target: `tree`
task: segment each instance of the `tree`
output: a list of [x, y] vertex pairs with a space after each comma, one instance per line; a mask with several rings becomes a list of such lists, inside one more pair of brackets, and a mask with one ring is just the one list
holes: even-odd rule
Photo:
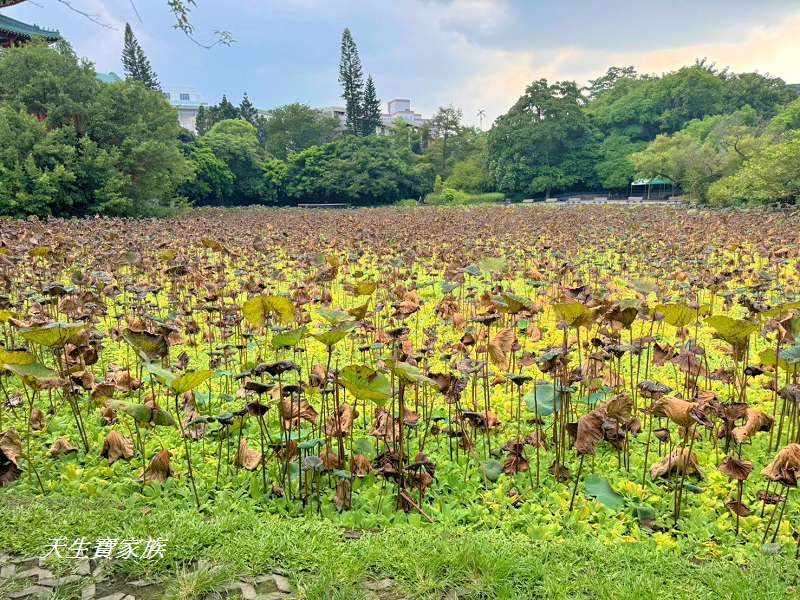
[[216, 123], [208, 133], [201, 138], [201, 144], [211, 149], [215, 156], [226, 164], [234, 178], [233, 184], [228, 190], [227, 195], [220, 199], [220, 203], [226, 205], [245, 205], [273, 201], [277, 194], [268, 184], [263, 171], [264, 162], [259, 148], [256, 127], [241, 119], [228, 119]]
[[257, 126], [259, 114], [257, 110], [248, 97], [247, 93], [245, 93], [238, 110], [239, 118], [243, 119], [255, 126]]
[[485, 157], [478, 155], [474, 155], [455, 164], [450, 175], [445, 182], [444, 186], [451, 189], [472, 193], [481, 193], [489, 190], [490, 186], [490, 180], [489, 175], [485, 161]]
[[644, 149], [646, 142], [632, 140], [622, 133], [613, 133], [603, 139], [599, 146], [599, 154], [595, 169], [602, 189], [618, 190], [627, 188], [634, 179], [636, 174], [636, 169], [631, 159], [631, 155]]
[[215, 124], [221, 121], [241, 118], [239, 109], [230, 102], [224, 93], [222, 99], [219, 104], [210, 108], [213, 118], [214, 125]]
[[790, 202], [797, 203], [800, 198], [800, 131], [795, 131], [780, 142], [766, 144], [737, 171], [713, 183], [710, 187], [708, 194], [710, 203], [714, 205], [737, 203], [765, 204], [779, 202]]
[[139, 81], [147, 88], [153, 90], [161, 90], [160, 85], [157, 77], [134, 34], [129, 24], [126, 22], [124, 37], [124, 44], [122, 56], [123, 67], [127, 78], [131, 80]]
[[195, 204], [223, 205], [226, 199], [233, 195], [233, 186], [236, 178], [226, 163], [215, 155], [212, 149], [205, 145], [196, 145], [190, 151], [188, 157], [194, 167], [195, 177], [185, 183], [181, 188], [181, 192], [191, 201]]
[[596, 98], [603, 93], [612, 89], [623, 79], [636, 79], [638, 75], [635, 68], [632, 66], [621, 67], [611, 66], [604, 75], [594, 80], [590, 80], [587, 89], [590, 99]]
[[489, 134], [487, 151], [489, 171], [498, 191], [514, 194], [534, 194], [544, 192], [547, 197], [554, 190], [564, 190], [576, 185], [592, 186], [597, 182], [594, 167], [596, 159], [596, 134], [583, 110], [584, 100], [579, 89], [574, 82], [557, 82], [551, 85], [544, 78], [528, 86], [525, 93], [506, 114], [498, 118]]
[[342, 87], [342, 97], [345, 101], [346, 117], [346, 131], [351, 134], [358, 135], [362, 130], [364, 88], [362, 68], [357, 47], [349, 29], [345, 29], [342, 36], [339, 72], [339, 82]]
[[443, 171], [445, 169], [448, 153], [447, 143], [450, 137], [457, 134], [460, 130], [460, 123], [463, 115], [461, 110], [450, 105], [446, 107], [440, 107], [430, 122], [435, 138], [442, 139], [441, 167]]
[[175, 112], [160, 92], [147, 89], [140, 82], [128, 81], [107, 85], [98, 82], [90, 64], [79, 61], [67, 45], [53, 49], [38, 45], [27, 45], [0, 53], [0, 104], [3, 108], [0, 129], [0, 166], [0, 212], [17, 216], [29, 214], [67, 216], [93, 214], [136, 216], [163, 214], [183, 205], [176, 189], [192, 175], [192, 167], [180, 152], [180, 131]]
[[389, 138], [378, 136], [359, 137], [345, 136], [331, 143], [312, 147], [289, 156], [285, 187], [290, 198], [299, 201], [330, 202], [347, 202], [360, 205], [392, 202], [407, 198], [416, 198], [431, 190], [432, 175], [426, 166], [420, 164], [411, 153], [397, 150]]
[[633, 154], [631, 158], [638, 174], [646, 177], [665, 176], [680, 186], [690, 199], [701, 202], [706, 200], [709, 187], [717, 180], [736, 171], [747, 158], [756, 152], [761, 143], [755, 136], [757, 132], [757, 116], [753, 108], [747, 107], [731, 115], [717, 115], [690, 122], [684, 129], [672, 135], [660, 135], [641, 152]]
[[211, 112], [204, 105], [200, 105], [196, 117], [195, 124], [195, 128], [198, 135], [205, 135], [210, 130], [213, 125]]
[[377, 95], [373, 80], [370, 74], [367, 79], [363, 101], [361, 131], [362, 135], [374, 135], [376, 131], [381, 125], [381, 105], [380, 100]]
[[312, 146], [328, 143], [336, 137], [339, 122], [337, 118], [324, 116], [320, 111], [304, 104], [294, 103], [271, 110], [267, 116], [259, 121], [258, 126], [259, 140], [269, 155], [284, 160], [293, 152], [299, 152]]

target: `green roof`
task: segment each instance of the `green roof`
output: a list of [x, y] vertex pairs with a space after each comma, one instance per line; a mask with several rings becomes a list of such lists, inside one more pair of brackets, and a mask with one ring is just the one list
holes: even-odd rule
[[46, 30], [34, 25], [30, 25], [0, 14], [0, 33], [13, 34], [19, 37], [29, 39], [34, 38], [45, 39], [48, 41], [56, 41], [62, 38], [57, 31]]
[[663, 177], [655, 177], [653, 178], [646, 178], [640, 179], [633, 181], [631, 185], [635, 186], [654, 185], [672, 185], [673, 183], [670, 179]]
[[118, 82], [123, 80], [120, 76], [113, 72], [104, 73], [98, 72], [96, 75], [96, 79], [103, 83], [109, 84]]

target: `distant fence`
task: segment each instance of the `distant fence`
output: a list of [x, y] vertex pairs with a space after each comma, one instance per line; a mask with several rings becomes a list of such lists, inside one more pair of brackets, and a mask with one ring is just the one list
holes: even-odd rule
[[326, 209], [346, 209], [351, 208], [351, 205], [346, 203], [298, 203], [296, 207], [301, 208]]

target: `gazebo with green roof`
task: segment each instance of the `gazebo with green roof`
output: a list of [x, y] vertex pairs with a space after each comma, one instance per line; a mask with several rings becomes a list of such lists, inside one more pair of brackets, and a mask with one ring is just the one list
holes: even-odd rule
[[675, 189], [674, 182], [668, 178], [660, 176], [649, 178], [644, 178], [636, 180], [631, 183], [631, 195], [647, 199], [664, 199], [674, 194]]
[[[17, 46], [32, 40], [45, 40], [50, 44], [62, 39], [58, 31], [44, 29], [37, 26], [24, 23], [0, 13], [0, 48], [8, 48], [13, 46]], [[0, 9], [6, 8], [13, 5], [20, 3], [25, 0], [0, 0]]]

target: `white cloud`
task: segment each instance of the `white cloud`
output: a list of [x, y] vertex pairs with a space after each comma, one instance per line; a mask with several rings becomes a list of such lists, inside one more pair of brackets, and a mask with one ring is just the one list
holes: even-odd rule
[[544, 77], [550, 80], [575, 80], [582, 84], [601, 74], [611, 65], [634, 65], [642, 73], [663, 73], [694, 62], [696, 58], [707, 57], [719, 67], [730, 67], [734, 72], [757, 71], [781, 77], [788, 82], [800, 82], [800, 11], [790, 15], [774, 27], [754, 26], [737, 41], [701, 43], [637, 53], [591, 50], [575, 46], [554, 47], [551, 51], [505, 51], [482, 47], [468, 41], [464, 36], [450, 41], [448, 57], [474, 66], [473, 72], [467, 75], [452, 88], [439, 93], [449, 93], [454, 103], [462, 107], [467, 118], [483, 107], [491, 119], [505, 112], [517, 99], [531, 81]]

